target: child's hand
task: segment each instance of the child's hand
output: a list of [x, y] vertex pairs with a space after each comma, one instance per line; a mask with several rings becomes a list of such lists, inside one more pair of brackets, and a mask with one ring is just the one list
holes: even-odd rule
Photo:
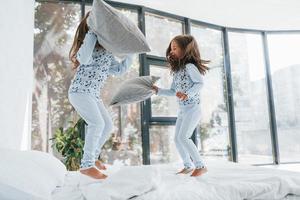
[[153, 89], [156, 95], [158, 92], [158, 87], [154, 85], [152, 85], [152, 91]]
[[176, 95], [179, 99], [183, 101], [187, 99], [188, 97], [185, 93], [179, 92], [177, 92]]

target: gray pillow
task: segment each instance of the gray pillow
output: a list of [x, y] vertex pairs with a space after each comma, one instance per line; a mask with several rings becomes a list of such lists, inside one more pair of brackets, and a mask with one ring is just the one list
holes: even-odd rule
[[129, 19], [119, 11], [101, 0], [94, 0], [91, 12], [87, 20], [87, 23], [89, 27], [97, 36], [99, 43], [106, 49], [116, 55], [122, 55], [136, 53], [142, 53], [149, 52], [150, 48], [147, 42], [145, 37], [138, 27]]
[[153, 89], [152, 91], [152, 85], [161, 77], [151, 76], [140, 76], [142, 77], [138, 77], [125, 81], [117, 91], [112, 98], [110, 105], [117, 106], [127, 104], [135, 103], [146, 100], [147, 99], [151, 97], [154, 93]]

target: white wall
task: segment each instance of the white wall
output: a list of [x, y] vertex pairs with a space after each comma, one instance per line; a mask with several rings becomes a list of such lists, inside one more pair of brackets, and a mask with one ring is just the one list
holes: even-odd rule
[[25, 149], [30, 149], [31, 115], [31, 106], [33, 74], [33, 46], [34, 14], [34, 0], [14, 0], [10, 1], [2, 1], [0, 7], [0, 91], [0, 148]]
[[113, 0], [116, 1], [141, 5], [179, 15], [184, 16], [201, 21], [229, 27], [254, 29], [269, 30], [300, 30], [300, 0]]

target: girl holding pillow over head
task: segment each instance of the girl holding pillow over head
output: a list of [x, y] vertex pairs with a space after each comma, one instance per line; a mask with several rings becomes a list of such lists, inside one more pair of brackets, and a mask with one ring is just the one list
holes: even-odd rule
[[179, 110], [176, 123], [175, 140], [176, 147], [183, 161], [184, 168], [176, 174], [187, 174], [192, 172], [191, 176], [199, 176], [207, 172], [207, 169], [201, 158], [196, 146], [190, 138], [191, 137], [201, 118], [200, 101], [200, 90], [203, 85], [203, 76], [209, 68], [205, 65], [210, 61], [201, 60], [197, 43], [193, 37], [189, 35], [179, 35], [172, 39], [167, 49], [166, 54], [167, 60], [169, 64], [171, 72], [173, 76], [173, 81], [170, 89], [161, 89], [154, 85], [153, 88], [157, 95], [168, 96], [176, 96], [179, 103]]
[[73, 44], [70, 50], [69, 56], [74, 66], [76, 73], [71, 83], [68, 93], [69, 101], [82, 118], [84, 119], [87, 124], [87, 130], [85, 136], [84, 152], [80, 167], [80, 172], [90, 177], [97, 179], [103, 179], [108, 177], [99, 170], [104, 170], [107, 168], [98, 159], [102, 147], [110, 135], [113, 127], [112, 120], [100, 97], [100, 91], [108, 76], [112, 74], [116, 75], [120, 75], [127, 71], [132, 62], [132, 55], [127, 55], [121, 63], [117, 62], [112, 53], [108, 51], [102, 46], [98, 42], [96, 34], [90, 30], [87, 24], [87, 20], [89, 13], [87, 14], [80, 23], [77, 29]]

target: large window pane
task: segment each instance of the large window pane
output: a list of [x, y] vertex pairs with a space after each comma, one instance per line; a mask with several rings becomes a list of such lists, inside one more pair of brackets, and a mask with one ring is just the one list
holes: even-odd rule
[[105, 143], [100, 157], [103, 162], [110, 164], [114, 164], [116, 163], [124, 165], [142, 165], [142, 150], [141, 139], [140, 112], [140, 108], [139, 104], [133, 104], [131, 105], [123, 106], [114, 108], [109, 110], [111, 113], [114, 125], [113, 131], [112, 135], [109, 140]]
[[235, 118], [239, 162], [252, 164], [267, 163], [272, 163], [272, 150], [269, 123], [268, 106], [267, 101], [266, 80], [263, 49], [262, 42], [262, 38], [260, 34], [236, 33], [230, 32], [229, 36], [230, 56], [232, 75]]
[[[151, 99], [151, 105], [152, 117], [176, 117], [177, 115], [178, 103], [177, 103], [175, 95], [173, 96], [161, 96], [153, 95]], [[168, 89], [171, 87], [172, 79], [173, 79], [168, 68], [164, 66], [160, 66], [150, 65], [150, 75], [156, 76], [160, 77], [156, 84], [158, 87]]]
[[145, 18], [146, 34], [147, 40], [149, 43], [152, 51], [149, 54], [160, 56], [164, 57], [166, 54], [166, 50], [171, 40], [174, 37], [183, 33], [183, 26], [182, 22], [172, 19], [161, 16], [156, 15], [149, 13], [145, 13]]
[[73, 119], [71, 113], [72, 109], [67, 97], [67, 93], [73, 74], [71, 70], [71, 64], [68, 57], [68, 53], [72, 42], [75, 31], [80, 20], [81, 12], [80, 4], [48, 3], [36, 3], [35, 8], [34, 48], [34, 74], [35, 80], [33, 93], [32, 118], [32, 149], [43, 151], [51, 151], [49, 140], [57, 128], [69, 126], [68, 121]]
[[268, 35], [268, 42], [272, 79], [274, 100], [279, 144], [280, 158], [281, 162], [300, 162], [300, 87], [300, 53], [300, 33], [298, 34], [272, 34]]
[[223, 64], [223, 54], [222, 35], [221, 31], [215, 30], [192, 24], [191, 29], [191, 33], [197, 41], [200, 50], [201, 58], [212, 62], [208, 65], [210, 69], [205, 76], [204, 81], [204, 86], [201, 92], [201, 100], [202, 118], [200, 124], [200, 132], [198, 135], [198, 145], [201, 152], [204, 156], [221, 157], [225, 159], [229, 159], [229, 155], [228, 151], [230, 150], [228, 129], [227, 104], [225, 96], [226, 94], [226, 88]]
[[175, 130], [175, 126], [151, 126], [149, 131], [150, 135], [150, 163], [153, 164], [158, 164], [165, 163], [176, 162], [180, 160], [179, 153], [177, 152], [174, 140]]

